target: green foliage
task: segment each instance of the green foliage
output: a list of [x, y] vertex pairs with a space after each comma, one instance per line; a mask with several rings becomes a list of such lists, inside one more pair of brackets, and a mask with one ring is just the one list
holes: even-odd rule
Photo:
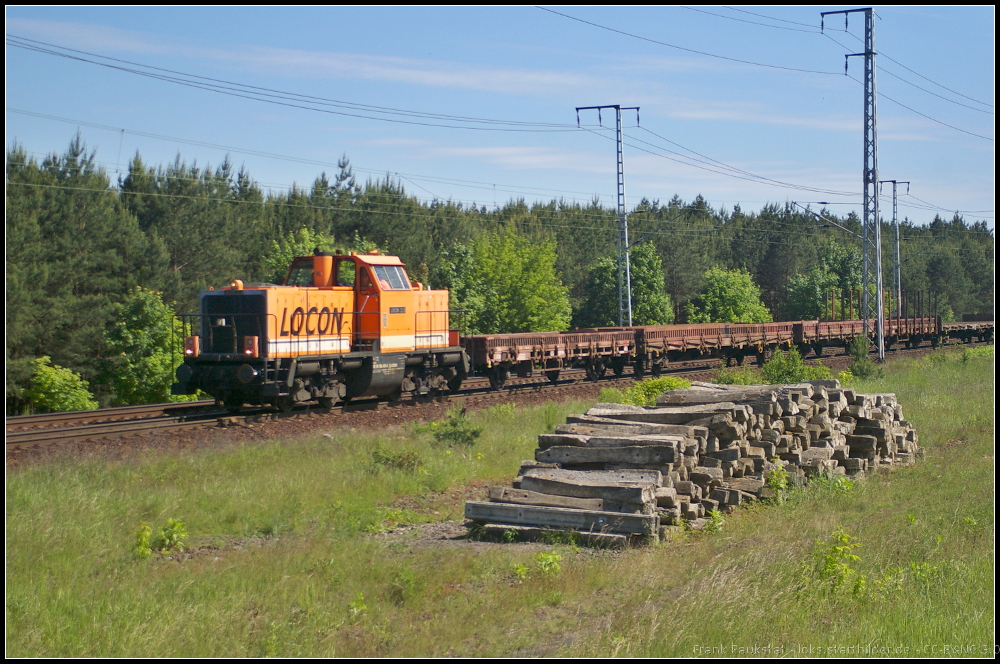
[[789, 280], [787, 288], [787, 299], [781, 309], [781, 316], [783, 320], [797, 320], [816, 319], [824, 316], [829, 317], [829, 307], [828, 302], [831, 291], [839, 287], [839, 279], [837, 275], [820, 267], [815, 267], [807, 273], [793, 276]]
[[313, 231], [307, 226], [287, 234], [284, 238], [272, 242], [271, 248], [264, 260], [264, 266], [267, 276], [266, 281], [276, 284], [280, 284], [284, 282], [290, 266], [295, 257], [311, 255], [317, 248], [323, 251], [332, 252], [336, 249], [343, 249], [332, 236]]
[[704, 528], [704, 532], [709, 533], [717, 533], [721, 531], [726, 524], [723, 514], [720, 510], [710, 510], [707, 512], [708, 520]]
[[829, 368], [822, 365], [812, 366], [805, 364], [796, 348], [792, 346], [786, 354], [778, 350], [761, 368], [761, 373], [767, 384], [775, 384], [797, 383], [811, 380], [828, 379], [832, 377]]
[[456, 403], [446, 411], [446, 420], [439, 422], [434, 422], [419, 428], [423, 431], [429, 431], [437, 442], [448, 445], [469, 447], [473, 445], [482, 433], [483, 427], [475, 424], [467, 414], [465, 409], [460, 403]]
[[380, 443], [377, 443], [371, 452], [372, 462], [372, 471], [377, 472], [382, 468], [398, 470], [411, 473], [423, 466], [423, 461], [419, 452], [412, 450], [404, 450], [399, 452], [395, 452], [385, 447]]
[[842, 527], [838, 527], [827, 542], [817, 541], [814, 556], [813, 578], [820, 582], [828, 591], [835, 592], [853, 582], [854, 591], [864, 590], [865, 577], [858, 574], [850, 565], [861, 561], [861, 557], [853, 552], [862, 545], [855, 541], [853, 537], [844, 531]]
[[724, 362], [721, 363], [714, 376], [712, 382], [725, 385], [746, 385], [763, 384], [766, 382], [759, 370], [748, 365], [736, 367], [726, 367]]
[[772, 318], [766, 307], [761, 301], [761, 292], [749, 273], [743, 270], [728, 270], [721, 268], [713, 268], [704, 273], [704, 285], [700, 295], [687, 305], [687, 315], [689, 323], [736, 322], [748, 323], [771, 322]]
[[68, 369], [52, 364], [48, 355], [34, 359], [34, 370], [31, 380], [31, 384], [26, 393], [27, 400], [37, 412], [56, 412], [93, 410], [98, 408], [98, 402], [94, 400], [88, 389], [89, 383], [83, 380], [80, 375]]
[[148, 559], [152, 553], [152, 549], [150, 543], [151, 529], [148, 524], [142, 523], [135, 534], [135, 543], [133, 552], [136, 558], [141, 560]]
[[[673, 306], [665, 288], [662, 260], [651, 242], [634, 246], [630, 252], [633, 318], [633, 325], [657, 325], [674, 323]], [[617, 258], [603, 257], [594, 263], [588, 274], [584, 304], [577, 312], [575, 318], [576, 324], [581, 327], [613, 326], [618, 324]]]
[[130, 291], [124, 302], [116, 307], [116, 323], [106, 334], [108, 356], [102, 368], [101, 379], [111, 390], [111, 400], [114, 405], [133, 405], [174, 401], [194, 400], [195, 396], [170, 396], [170, 389], [176, 367], [183, 359], [183, 341], [180, 324], [170, 307], [163, 302], [160, 293], [137, 286]]
[[569, 326], [571, 313], [567, 290], [555, 270], [556, 245], [553, 240], [530, 237], [509, 226], [503, 229], [483, 234], [468, 248], [456, 247], [448, 272], [455, 300], [452, 307], [466, 310], [464, 328], [473, 333], [495, 333], [562, 330]]
[[515, 581], [521, 583], [528, 579], [530, 575], [530, 569], [525, 563], [514, 563], [511, 567], [511, 571]]
[[368, 607], [365, 603], [364, 594], [360, 591], [358, 591], [353, 600], [348, 603], [348, 608], [350, 617], [353, 621], [359, 618], [368, 611]]
[[549, 552], [540, 552], [535, 554], [534, 558], [537, 568], [542, 575], [551, 576], [558, 574], [561, 570], [561, 564], [562, 556], [554, 551]]
[[332, 236], [303, 227], [289, 233], [284, 238], [273, 242], [270, 250], [264, 259], [264, 267], [268, 282], [278, 284], [283, 283], [294, 258], [311, 255], [317, 250], [328, 252], [336, 251], [364, 253], [376, 249], [385, 254], [386, 250], [375, 242], [364, 238], [355, 230], [351, 241], [347, 243], [339, 242]]
[[666, 391], [689, 388], [691, 384], [689, 380], [675, 377], [660, 377], [641, 381], [627, 388], [624, 392], [622, 403], [641, 406], [652, 406], [656, 404], [656, 399]]
[[851, 358], [849, 369], [853, 377], [865, 379], [879, 376], [882, 372], [881, 368], [869, 357], [869, 351], [870, 343], [866, 336], [859, 336], [852, 340], [848, 345], [848, 353]]
[[780, 503], [784, 501], [786, 493], [790, 486], [790, 476], [785, 467], [785, 463], [779, 459], [774, 459], [775, 468], [771, 470], [769, 475], [766, 480], [766, 485], [775, 492], [775, 499]]
[[147, 523], [141, 523], [135, 534], [135, 543], [133, 549], [133, 554], [137, 559], [144, 560], [149, 558], [154, 550], [162, 554], [185, 551], [187, 547], [188, 534], [184, 523], [178, 520], [170, 518], [167, 522], [159, 531], [155, 539], [152, 538], [152, 529]]
[[809, 486], [815, 489], [828, 491], [833, 493], [842, 494], [847, 494], [852, 492], [855, 487], [854, 482], [842, 475], [832, 476], [819, 475], [809, 479]]
[[171, 518], [167, 520], [166, 525], [161, 528], [156, 544], [161, 553], [165, 553], [182, 551], [186, 549], [188, 536], [185, 526], [181, 521]]
[[652, 406], [656, 404], [656, 399], [665, 392], [671, 390], [688, 388], [691, 384], [689, 380], [673, 377], [659, 377], [640, 381], [622, 391], [616, 388], [602, 388], [599, 395], [598, 400], [604, 403], [620, 403], [641, 406]]

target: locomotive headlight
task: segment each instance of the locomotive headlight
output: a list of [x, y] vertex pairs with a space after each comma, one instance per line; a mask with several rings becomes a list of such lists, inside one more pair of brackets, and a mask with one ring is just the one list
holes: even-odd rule
[[197, 357], [200, 353], [200, 337], [196, 336], [189, 336], [185, 338], [185, 344], [184, 353], [185, 357]]
[[243, 338], [243, 353], [245, 357], [255, 358], [258, 357], [258, 336], [247, 336]]

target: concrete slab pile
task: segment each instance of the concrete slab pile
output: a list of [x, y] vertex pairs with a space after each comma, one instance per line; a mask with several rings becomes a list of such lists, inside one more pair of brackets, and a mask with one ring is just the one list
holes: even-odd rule
[[743, 504], [776, 497], [776, 481], [768, 481], [777, 470], [792, 485], [802, 485], [815, 476], [861, 478], [884, 469], [911, 464], [923, 454], [915, 429], [907, 422], [894, 394], [861, 394], [833, 379], [796, 384], [740, 386], [694, 383], [691, 388], [663, 393], [653, 407], [599, 403], [582, 415], [572, 415], [551, 434], [540, 434], [534, 460], [523, 462], [512, 488], [491, 487], [488, 502], [466, 502], [466, 519], [489, 532], [509, 531], [524, 537], [552, 530], [571, 531], [584, 541], [618, 545], [635, 538], [655, 539], [674, 527], [704, 528], [712, 511], [728, 512]]

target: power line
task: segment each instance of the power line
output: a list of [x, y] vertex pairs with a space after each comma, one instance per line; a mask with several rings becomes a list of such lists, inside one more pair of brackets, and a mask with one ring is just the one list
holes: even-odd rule
[[[985, 114], [994, 115], [992, 111], [976, 108], [943, 96], [913, 83], [893, 73], [883, 66], [879, 68], [881, 72], [905, 83], [919, 90], [948, 102]], [[832, 41], [845, 50], [850, 50], [845, 46], [824, 31], [823, 36]], [[880, 51], [876, 54], [890, 59], [889, 58]], [[856, 36], [848, 32], [850, 36], [857, 38]]]
[[[630, 147], [655, 156], [698, 169], [738, 179], [785, 188], [826, 194], [841, 195], [857, 195], [851, 192], [836, 191], [816, 188], [773, 180], [750, 174], [753, 177], [746, 177], [742, 175], [714, 169], [706, 166], [701, 166], [652, 151], [631, 143], [626, 143]], [[635, 138], [646, 145], [650, 144]], [[604, 138], [612, 139], [602, 136]]]
[[[990, 108], [994, 108], [994, 105], [979, 100], [968, 96], [945, 86], [930, 79], [892, 58], [884, 52], [880, 50], [878, 54], [919, 77], [952, 93]], [[860, 41], [862, 39], [847, 30], [842, 30], [848, 35]], [[841, 30], [832, 28], [831, 29], [840, 31]]]
[[727, 9], [734, 11], [756, 16], [770, 20], [777, 21], [808, 27], [816, 27], [810, 24], [804, 23], [768, 16], [729, 6], [723, 6]]
[[540, 6], [535, 6], [540, 9], [566, 18], [611, 32], [648, 42], [696, 54], [739, 63], [775, 69], [805, 73], [829, 75], [840, 75], [835, 72], [802, 69], [761, 63], [724, 56], [679, 46], [619, 30], [562, 13]]
[[[880, 92], [879, 99], [885, 99], [903, 108], [934, 122], [953, 129], [962, 133], [977, 137], [993, 142], [994, 138], [965, 130], [932, 117], [918, 111]], [[857, 83], [862, 85], [864, 84], [853, 76], [848, 75], [847, 77], [853, 80]]]
[[[129, 134], [158, 140], [169, 141], [261, 157], [333, 168], [340, 168], [336, 163], [279, 154], [247, 148], [223, 145], [129, 129], [39, 113], [10, 107], [6, 107], [6, 111], [19, 114], [43, 119], [96, 128], [116, 133], [123, 131]], [[400, 176], [428, 182], [439, 182], [443, 184], [459, 184], [469, 188], [493, 191], [493, 186], [497, 183], [449, 178], [436, 178], [430, 176], [396, 172], [388, 169], [370, 169], [352, 166], [353, 170], [364, 173], [381, 174], [391, 173]], [[590, 196], [600, 195], [596, 193], [571, 190], [547, 189], [522, 185], [502, 184], [500, 192], [527, 195], [538, 195], [532, 192], [578, 194]]]
[[777, 26], [723, 15], [697, 8], [685, 6], [681, 6], [681, 8], [730, 20], [749, 24], [762, 26], [777, 29], [808, 33], [820, 33], [818, 29], [805, 30], [798, 28], [793, 28], [781, 26]]
[[[275, 90], [154, 67], [148, 65], [108, 57], [8, 35], [7, 45], [19, 48], [87, 63], [166, 82], [240, 98], [289, 107], [335, 115], [402, 124], [466, 130], [538, 133], [558, 133], [578, 131], [574, 125], [550, 123], [538, 123], [480, 118], [470, 118], [387, 108], [328, 99]], [[178, 75], [173, 76], [101, 62], [70, 53], [82, 53], [89, 56]], [[441, 122], [426, 122], [374, 115], [370, 113], [421, 118], [429, 120], [441, 119]], [[357, 112], [345, 112], [316, 106], [350, 109]], [[443, 124], [444, 121], [470, 123], [465, 125]], [[44, 48], [35, 44], [41, 44], [51, 48]]]
[[[786, 187], [799, 189], [810, 190], [810, 188], [804, 186], [764, 177], [729, 165], [717, 160], [713, 159], [679, 144], [644, 127], [639, 128], [658, 138], [725, 168], [740, 174], [748, 176], [760, 181]], [[831, 192], [843, 195], [858, 195], [853, 192]], [[828, 191], [813, 190], [822, 193], [832, 193]]]

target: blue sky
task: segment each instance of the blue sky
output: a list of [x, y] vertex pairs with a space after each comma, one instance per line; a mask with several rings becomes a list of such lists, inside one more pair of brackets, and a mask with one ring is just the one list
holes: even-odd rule
[[[688, 201], [701, 193], [714, 207], [758, 209], [766, 202], [827, 201], [838, 214], [861, 209], [862, 87], [844, 75], [844, 53], [862, 51], [863, 16], [852, 14], [848, 33], [841, 15], [826, 20], [827, 37], [818, 33], [819, 13], [851, 6], [801, 8], [773, 7], [552, 8], [560, 13], [636, 36], [625, 35], [532, 7], [484, 8], [6, 8], [6, 140], [39, 155], [63, 151], [77, 129], [113, 175], [138, 151], [147, 163], [162, 164], [177, 157], [215, 166], [228, 154], [263, 186], [280, 192], [294, 183], [308, 187], [320, 172], [335, 173], [337, 158], [346, 153], [360, 178], [394, 176], [414, 195], [491, 206], [514, 197], [531, 201], [559, 198], [588, 202], [596, 195], [610, 208], [615, 202], [615, 152], [612, 114], [583, 113], [580, 118], [589, 131], [576, 129], [576, 106], [616, 104], [641, 107], [638, 128], [634, 112], [624, 113], [626, 190], [630, 207], [643, 198], [666, 201], [676, 194]], [[910, 196], [900, 196], [900, 214], [920, 224], [961, 209], [968, 220], [994, 221], [994, 7], [877, 7], [879, 178], [911, 181]], [[149, 66], [317, 99], [298, 99], [293, 107], [222, 94], [11, 46], [12, 36]], [[850, 75], [861, 80], [862, 60], [851, 58]], [[468, 123], [456, 117], [498, 120], [523, 124]], [[328, 105], [334, 100], [397, 111]], [[891, 214], [888, 200], [882, 200], [883, 218]]]

